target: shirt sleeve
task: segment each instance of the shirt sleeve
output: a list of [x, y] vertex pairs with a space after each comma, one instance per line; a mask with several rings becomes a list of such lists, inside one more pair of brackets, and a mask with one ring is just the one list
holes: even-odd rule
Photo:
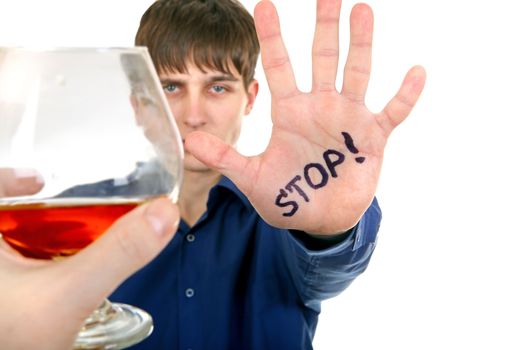
[[336, 245], [342, 242], [355, 233], [355, 229], [353, 228], [345, 232], [331, 236], [315, 236], [310, 234], [303, 231], [295, 230], [289, 230], [290, 234], [302, 244], [306, 249], [316, 251], [324, 250]]
[[377, 201], [375, 197], [372, 203], [356, 226], [352, 228], [350, 234], [341, 242], [326, 249], [320, 250], [312, 250], [307, 248], [304, 243], [287, 230], [283, 235], [287, 252], [286, 257], [292, 277], [297, 287], [299, 294], [306, 306], [319, 311], [321, 301], [335, 296], [345, 290], [352, 281], [366, 269], [374, 250], [381, 219], [381, 212]]

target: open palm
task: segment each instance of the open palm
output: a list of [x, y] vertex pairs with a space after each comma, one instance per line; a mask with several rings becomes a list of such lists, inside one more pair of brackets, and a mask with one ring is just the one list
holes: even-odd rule
[[262, 61], [272, 97], [272, 115], [273, 127], [270, 142], [264, 153], [254, 157], [245, 157], [212, 135], [195, 131], [186, 141], [187, 149], [203, 162], [231, 179], [248, 198], [260, 215], [269, 223], [277, 227], [298, 229], [313, 233], [326, 234], [341, 232], [355, 225], [371, 203], [378, 183], [385, 145], [391, 131], [407, 117], [417, 100], [424, 86], [425, 74], [423, 67], [416, 66], [408, 72], [398, 92], [380, 113], [374, 114], [363, 104], [370, 75], [373, 22], [372, 10], [365, 4], [355, 5], [350, 16], [351, 42], [344, 73], [343, 87], [340, 92], [335, 89], [339, 52], [338, 30], [341, 0], [317, 0], [317, 21], [312, 53], [313, 84], [311, 93], [303, 93], [298, 90], [287, 52], [282, 40], [277, 12], [271, 1], [263, 0], [255, 8], [255, 21], [261, 47]]

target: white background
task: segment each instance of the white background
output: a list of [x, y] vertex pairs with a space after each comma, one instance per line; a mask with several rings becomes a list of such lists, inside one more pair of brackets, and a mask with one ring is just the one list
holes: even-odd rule
[[[519, 1], [420, 1], [414, 0], [368, 1], [375, 11], [374, 64], [367, 102], [372, 111], [379, 111], [396, 91], [406, 71], [414, 64], [424, 64], [428, 73], [427, 85], [419, 103], [408, 120], [395, 131], [388, 145], [378, 195], [384, 213], [379, 244], [366, 273], [341, 295], [324, 303], [315, 342], [316, 349], [525, 349], [524, 227], [524, 162], [525, 24]], [[0, 0], [0, 45], [107, 46], [130, 46], [141, 15], [152, 0], [50, 0], [46, 1]], [[316, 3], [312, 0], [275, 0], [282, 19], [282, 28], [301, 89], [308, 90], [310, 82], [310, 49]], [[245, 135], [238, 146], [246, 155], [263, 151], [269, 135], [269, 95], [261, 68], [256, 73], [262, 88], [252, 115], [245, 120]], [[342, 56], [346, 55], [349, 10], [355, 2], [344, 0], [341, 24]], [[243, 1], [251, 13], [256, 0]]]

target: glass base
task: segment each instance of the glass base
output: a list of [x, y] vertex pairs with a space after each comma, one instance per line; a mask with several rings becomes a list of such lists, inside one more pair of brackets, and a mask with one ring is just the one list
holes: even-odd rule
[[96, 310], [95, 310], [85, 322], [83, 327], [79, 333], [75, 342], [74, 349], [95, 349], [99, 350], [112, 349], [123, 349], [141, 341], [151, 334], [153, 328], [152, 319], [150, 315], [144, 311], [135, 307], [125, 304], [111, 303], [106, 299], [103, 304]]

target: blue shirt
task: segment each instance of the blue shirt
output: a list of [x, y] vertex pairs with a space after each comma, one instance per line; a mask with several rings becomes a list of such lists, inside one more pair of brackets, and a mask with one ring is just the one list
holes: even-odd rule
[[263, 221], [243, 194], [225, 177], [210, 192], [205, 213], [193, 227], [181, 222], [177, 233], [165, 249], [153, 261], [123, 283], [110, 298], [111, 301], [126, 303], [140, 307], [151, 314], [155, 325], [153, 333], [145, 340], [130, 349], [158, 350], [169, 349], [191, 350], [212, 349], [217, 350], [256, 349], [312, 349], [312, 343], [322, 300], [336, 295], [345, 289], [353, 279], [365, 270], [374, 249], [381, 216], [381, 212], [375, 199], [360, 221], [344, 241], [321, 251], [308, 250], [304, 243], [288, 230], [274, 228]]

